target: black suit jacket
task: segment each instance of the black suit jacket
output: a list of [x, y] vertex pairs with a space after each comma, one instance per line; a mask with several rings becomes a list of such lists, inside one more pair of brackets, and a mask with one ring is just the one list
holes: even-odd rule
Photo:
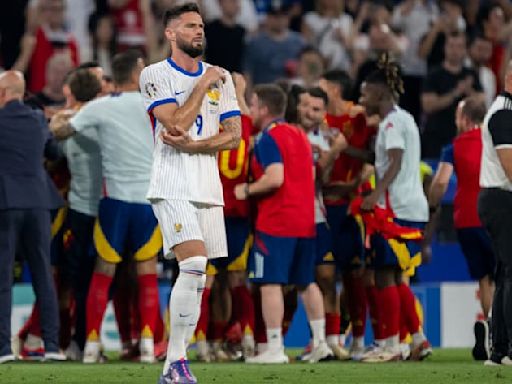
[[49, 130], [43, 113], [32, 109], [19, 101], [11, 101], [0, 109], [0, 210], [7, 209], [29, 209], [33, 208], [54, 209], [61, 207], [64, 203], [55, 186], [44, 168], [43, 164], [45, 149], [49, 148], [52, 141], [52, 136]]

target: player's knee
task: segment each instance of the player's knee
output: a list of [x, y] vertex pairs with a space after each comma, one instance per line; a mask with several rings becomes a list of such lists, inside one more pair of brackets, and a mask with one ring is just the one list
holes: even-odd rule
[[148, 260], [142, 261], [137, 262], [136, 266], [138, 275], [150, 274], [154, 274], [156, 273], [157, 265], [157, 259], [158, 258], [154, 257]]
[[95, 267], [95, 272], [98, 273], [109, 276], [113, 276], [115, 272], [116, 268], [116, 264], [108, 262], [103, 259], [99, 257], [98, 256]]

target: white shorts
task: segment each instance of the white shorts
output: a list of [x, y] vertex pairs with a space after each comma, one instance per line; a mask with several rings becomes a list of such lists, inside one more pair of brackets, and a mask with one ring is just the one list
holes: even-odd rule
[[173, 247], [184, 242], [192, 240], [199, 240], [204, 242], [208, 259], [220, 258], [228, 256], [226, 235], [224, 218], [222, 206], [215, 206], [182, 200], [151, 200], [153, 210], [158, 220], [163, 237], [164, 255], [167, 258], [174, 258]]

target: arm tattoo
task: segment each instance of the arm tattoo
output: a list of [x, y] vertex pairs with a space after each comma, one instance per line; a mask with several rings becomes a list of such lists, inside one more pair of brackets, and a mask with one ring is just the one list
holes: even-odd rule
[[225, 119], [221, 124], [224, 132], [230, 134], [231, 138], [229, 145], [232, 149], [238, 148], [240, 143], [241, 135], [241, 120], [240, 116], [236, 116]]

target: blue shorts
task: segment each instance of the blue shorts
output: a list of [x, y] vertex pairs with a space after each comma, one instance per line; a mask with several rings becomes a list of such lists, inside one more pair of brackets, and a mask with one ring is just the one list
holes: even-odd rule
[[326, 222], [316, 224], [316, 236], [315, 240], [316, 250], [315, 248], [316, 259], [315, 263], [318, 267], [318, 265], [335, 265], [336, 263], [332, 251], [332, 238], [331, 233], [329, 227]]
[[467, 262], [470, 275], [473, 279], [479, 280], [488, 275], [492, 277], [494, 276], [496, 261], [490, 238], [485, 229], [481, 227], [474, 227], [470, 228], [465, 228], [457, 229], [457, 234], [460, 245]]
[[252, 251], [249, 260], [249, 277], [252, 282], [259, 284], [293, 284], [301, 286], [306, 286], [315, 281], [315, 238], [279, 237], [273, 236], [260, 232], [256, 232]]
[[152, 209], [150, 204], [134, 203], [130, 203], [108, 198], [103, 198], [100, 202], [98, 216], [95, 224], [93, 233], [95, 250], [100, 257], [108, 262], [117, 264], [122, 261], [123, 257], [131, 254], [136, 261], [146, 261], [156, 256], [162, 247], [162, 236]]
[[[400, 268], [409, 275], [413, 275], [416, 267], [421, 266], [421, 241], [407, 240], [386, 239], [379, 234], [374, 234], [371, 239], [371, 244], [373, 255], [371, 266], [376, 269], [395, 266]], [[402, 226], [421, 230], [425, 228], [425, 222], [416, 222], [397, 219], [393, 221]]]
[[348, 205], [342, 205], [340, 206], [326, 206], [327, 216], [327, 221], [331, 231], [332, 241], [332, 248], [338, 269], [343, 272], [358, 269], [364, 266], [365, 255], [364, 244], [364, 226], [356, 220], [352, 215], [347, 215]]
[[208, 276], [217, 274], [219, 269], [225, 269], [228, 271], [246, 271], [250, 251], [253, 241], [249, 220], [247, 218], [231, 217], [225, 217], [225, 223], [228, 251], [228, 257], [210, 259], [207, 271]]

